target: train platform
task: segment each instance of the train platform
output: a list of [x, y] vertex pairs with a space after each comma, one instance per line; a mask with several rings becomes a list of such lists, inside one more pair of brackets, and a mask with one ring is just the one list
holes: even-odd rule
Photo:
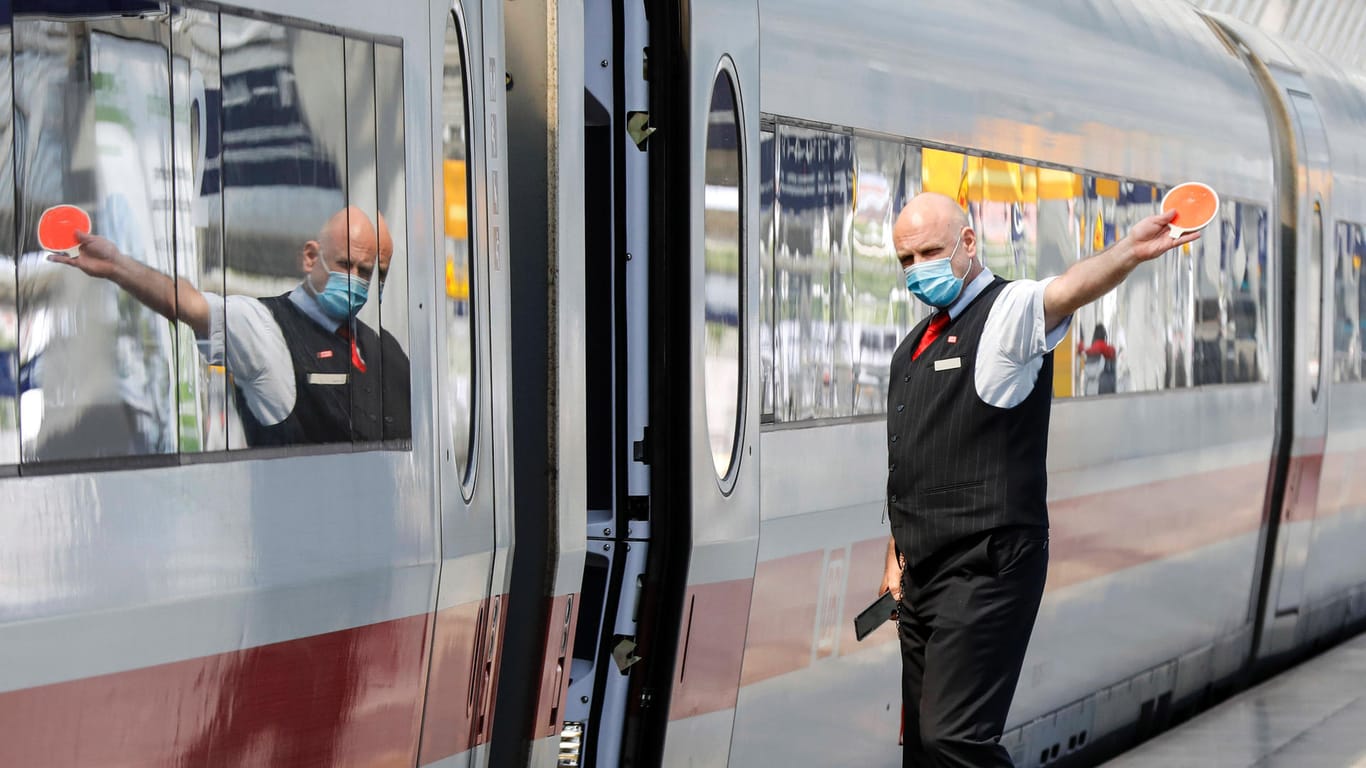
[[1216, 768], [1279, 768], [1366, 768], [1366, 638], [1364, 633], [1233, 698], [1105, 764], [1105, 768], [1169, 768], [1193, 766]]

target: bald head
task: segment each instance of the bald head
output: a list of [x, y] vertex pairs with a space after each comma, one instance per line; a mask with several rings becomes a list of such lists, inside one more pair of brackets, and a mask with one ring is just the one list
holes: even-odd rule
[[894, 225], [892, 236], [896, 254], [903, 267], [939, 258], [954, 257], [955, 274], [965, 275], [966, 280], [973, 279], [982, 268], [976, 260], [975, 232], [971, 229], [966, 213], [954, 199], [938, 193], [926, 192], [914, 196], [901, 211]]
[[367, 281], [375, 279], [382, 281], [387, 274], [393, 254], [394, 243], [383, 215], [377, 216], [378, 228], [360, 207], [350, 206], [340, 210], [328, 219], [321, 228], [316, 239], [305, 243], [302, 254], [303, 270], [319, 289], [326, 283], [327, 273], [332, 271], [349, 273]]

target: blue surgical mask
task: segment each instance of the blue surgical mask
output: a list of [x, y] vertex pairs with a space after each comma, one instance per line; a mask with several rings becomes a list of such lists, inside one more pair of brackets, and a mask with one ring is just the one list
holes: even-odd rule
[[340, 323], [354, 318], [365, 304], [368, 297], [368, 281], [344, 272], [330, 271], [327, 284], [322, 291], [316, 291], [308, 280], [309, 288], [323, 311], [329, 318]]
[[904, 269], [905, 278], [908, 290], [924, 303], [936, 308], [944, 308], [952, 304], [961, 293], [966, 275], [960, 278], [954, 274], [952, 261], [962, 240], [962, 234], [948, 258], [936, 259], [909, 266]]

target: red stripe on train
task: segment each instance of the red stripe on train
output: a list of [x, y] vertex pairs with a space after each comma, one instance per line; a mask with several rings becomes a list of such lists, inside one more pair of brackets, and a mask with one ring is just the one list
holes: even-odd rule
[[216, 655], [0, 694], [0, 765], [31, 768], [97, 765], [134, 767], [263, 765], [326, 766], [341, 764], [413, 764], [417, 754], [428, 616], [422, 615]]
[[[1256, 530], [1261, 523], [1267, 465], [1262, 463], [1050, 502], [1051, 531], [1049, 591], [1217, 543]], [[851, 543], [847, 561], [840, 557], [845, 545], [760, 562], [756, 569], [753, 600], [749, 610], [741, 684], [746, 685], [803, 669], [829, 653], [831, 631], [838, 632], [837, 654], [843, 656], [895, 641], [897, 633], [881, 629], [859, 644], [852, 632], [852, 617], [873, 599], [882, 581], [887, 539], [880, 538]], [[726, 694], [692, 709], [693, 715], [733, 707], [735, 699]], [[843, 590], [843, 605], [837, 629], [832, 627], [831, 596]]]

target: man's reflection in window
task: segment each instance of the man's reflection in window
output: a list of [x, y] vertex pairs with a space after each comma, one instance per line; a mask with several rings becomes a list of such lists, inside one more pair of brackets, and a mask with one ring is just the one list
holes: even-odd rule
[[[378, 227], [354, 205], [335, 213], [314, 238], [303, 243], [298, 254], [301, 282], [291, 291], [279, 296], [262, 298], [201, 292], [183, 279], [175, 280], [120, 252], [111, 240], [93, 235], [79, 234], [82, 244], [78, 256], [52, 255], [49, 259], [76, 267], [87, 274], [112, 281], [154, 311], [187, 324], [196, 334], [201, 352], [209, 364], [225, 365], [233, 380], [246, 443], [253, 447], [321, 443], [377, 442], [385, 438], [408, 439], [411, 433], [409, 360], [393, 335], [376, 331], [355, 317], [372, 295], [379, 297], [393, 256], [393, 242], [383, 216], [378, 216]], [[382, 392], [382, 397], [350, 397], [354, 387], [356, 392]], [[381, 360], [388, 369], [381, 380]]]

